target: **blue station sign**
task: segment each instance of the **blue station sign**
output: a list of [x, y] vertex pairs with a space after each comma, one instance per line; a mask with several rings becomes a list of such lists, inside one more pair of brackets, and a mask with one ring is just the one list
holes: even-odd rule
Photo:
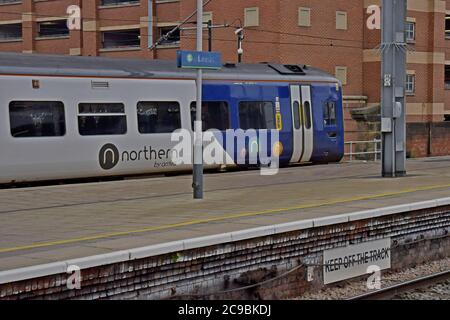
[[179, 68], [200, 69], [219, 69], [222, 67], [221, 58], [221, 54], [218, 52], [210, 52], [190, 51], [186, 51], [179, 50], [177, 53], [177, 63]]

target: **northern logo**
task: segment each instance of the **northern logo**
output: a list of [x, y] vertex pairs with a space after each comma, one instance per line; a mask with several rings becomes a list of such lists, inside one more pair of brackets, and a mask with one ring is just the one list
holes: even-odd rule
[[110, 170], [116, 166], [120, 159], [119, 151], [118, 150], [116, 146], [112, 144], [106, 144], [100, 149], [99, 154], [99, 163], [102, 169], [106, 170]]

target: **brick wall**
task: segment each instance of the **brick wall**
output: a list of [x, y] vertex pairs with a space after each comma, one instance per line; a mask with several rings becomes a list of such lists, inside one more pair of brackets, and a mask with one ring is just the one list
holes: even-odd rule
[[[82, 270], [81, 290], [68, 290], [66, 286], [68, 274], [60, 274], [0, 285], [0, 299], [182, 299], [278, 299], [294, 297], [308, 290], [316, 291], [323, 287], [322, 262], [323, 250], [384, 238], [391, 237], [392, 243], [391, 256], [393, 269], [403, 268], [420, 263], [450, 256], [450, 206], [434, 208], [335, 225], [308, 229], [213, 246], [200, 248], [97, 267]], [[306, 265], [314, 266], [313, 281], [307, 282]], [[238, 288], [265, 281], [265, 285], [255, 286], [242, 291]]]
[[407, 123], [407, 150], [408, 156], [415, 158], [416, 157], [439, 156], [450, 155], [450, 122], [440, 122], [436, 123]]

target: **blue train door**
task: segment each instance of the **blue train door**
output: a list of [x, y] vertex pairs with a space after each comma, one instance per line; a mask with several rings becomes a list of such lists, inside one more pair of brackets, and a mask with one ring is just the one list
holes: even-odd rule
[[311, 87], [308, 85], [290, 85], [292, 121], [293, 135], [293, 151], [290, 163], [307, 162], [311, 159], [313, 148], [313, 122], [312, 115], [311, 92]]

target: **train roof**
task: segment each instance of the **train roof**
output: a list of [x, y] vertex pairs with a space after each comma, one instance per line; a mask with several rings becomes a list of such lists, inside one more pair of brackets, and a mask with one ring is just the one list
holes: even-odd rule
[[[156, 60], [134, 59], [56, 55], [9, 53], [0, 53], [0, 74], [17, 75], [64, 76], [101, 77], [134, 78], [196, 78], [195, 70], [183, 69], [178, 68], [175, 60]], [[205, 70], [204, 79], [231, 80], [254, 80], [313, 81], [339, 82], [336, 78], [325, 72], [309, 66], [299, 65], [284, 65], [271, 63], [249, 64], [237, 64], [225, 63], [221, 70]]]

